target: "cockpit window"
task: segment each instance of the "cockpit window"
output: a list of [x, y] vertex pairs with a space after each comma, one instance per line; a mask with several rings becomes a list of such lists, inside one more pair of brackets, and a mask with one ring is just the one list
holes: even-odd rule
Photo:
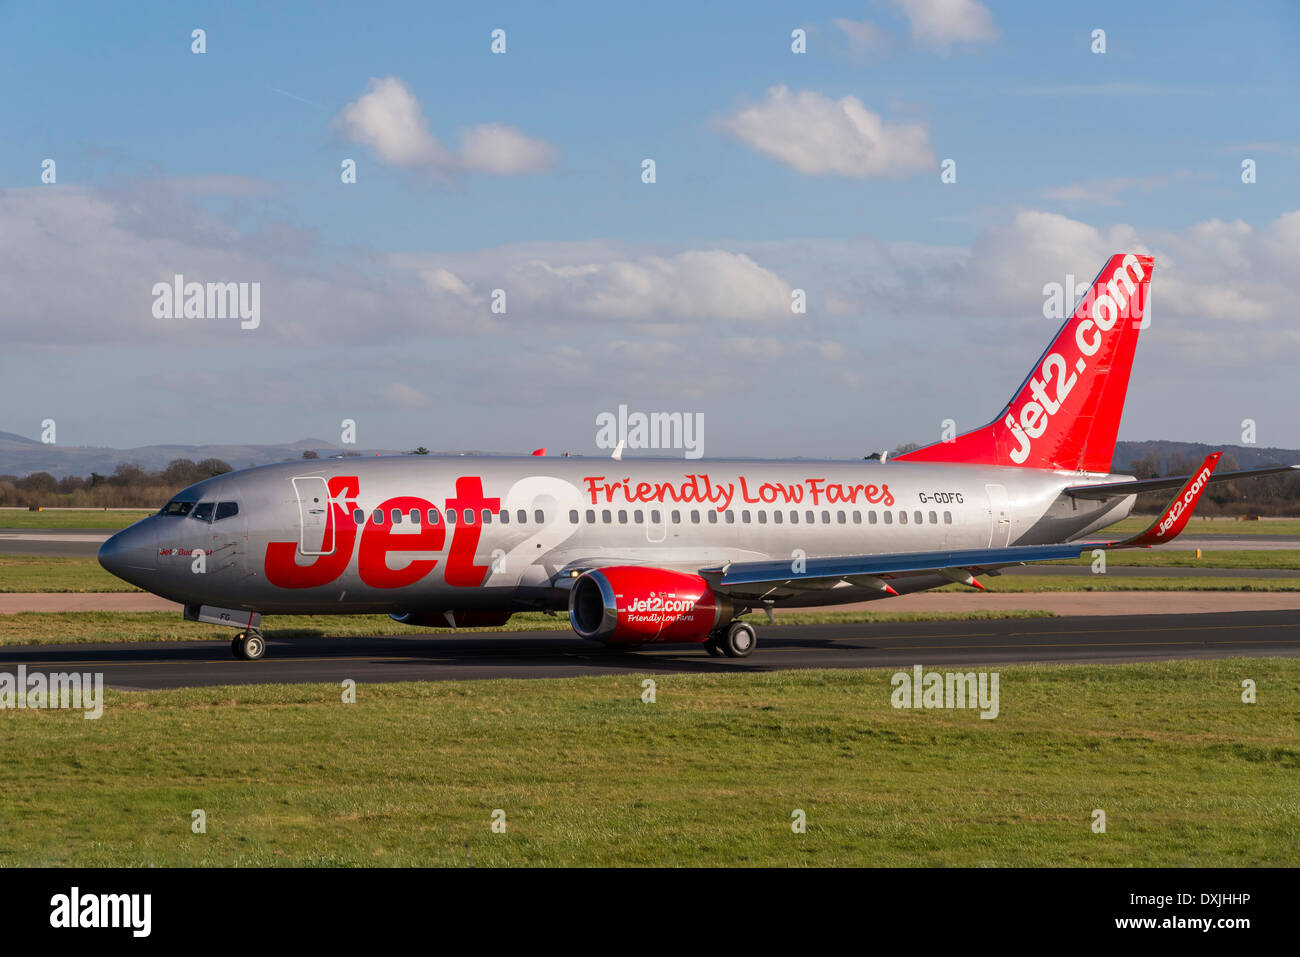
[[201, 502], [193, 507], [189, 514], [190, 518], [205, 522], [211, 522], [213, 513], [216, 504], [212, 502]]
[[237, 515], [239, 510], [237, 502], [221, 502], [217, 504], [214, 521], [219, 521]]
[[195, 502], [176, 499], [168, 503], [160, 510], [159, 515], [182, 516], [187, 515], [194, 506]]

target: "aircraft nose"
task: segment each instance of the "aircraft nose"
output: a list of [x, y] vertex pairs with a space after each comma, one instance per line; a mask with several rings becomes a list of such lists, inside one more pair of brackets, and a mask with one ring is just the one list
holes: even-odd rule
[[146, 520], [112, 535], [98, 550], [98, 562], [110, 573], [130, 583], [145, 587], [142, 580], [153, 573], [157, 566], [156, 532]]

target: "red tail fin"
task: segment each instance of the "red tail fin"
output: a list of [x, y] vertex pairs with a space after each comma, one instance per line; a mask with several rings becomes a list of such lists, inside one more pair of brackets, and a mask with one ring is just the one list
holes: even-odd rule
[[1153, 268], [1153, 257], [1131, 254], [1113, 254], [1033, 370], [997, 418], [990, 424], [947, 441], [900, 455], [898, 459], [1101, 472], [1109, 472]]

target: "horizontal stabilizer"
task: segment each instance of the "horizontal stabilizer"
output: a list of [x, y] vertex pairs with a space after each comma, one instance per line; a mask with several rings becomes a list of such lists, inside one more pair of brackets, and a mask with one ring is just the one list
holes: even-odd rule
[[[1170, 477], [1072, 486], [1065, 489], [1063, 493], [1076, 498], [1101, 500], [1149, 492], [1178, 488], [1185, 484], [1191, 476]], [[1300, 471], [1300, 466], [1290, 465], [1277, 465], [1254, 469], [1242, 470], [1213, 474], [1208, 481], [1212, 484], [1285, 472]]]

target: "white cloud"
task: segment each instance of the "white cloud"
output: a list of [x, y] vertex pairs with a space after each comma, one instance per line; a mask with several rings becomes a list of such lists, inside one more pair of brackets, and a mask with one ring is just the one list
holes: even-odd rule
[[1108, 206], [1121, 206], [1120, 194], [1134, 190], [1150, 191], [1170, 186], [1176, 181], [1186, 181], [1194, 177], [1189, 173], [1181, 170], [1168, 175], [1137, 177], [1119, 177], [1093, 180], [1063, 187], [1049, 188], [1042, 193], [1045, 198], [1072, 204], [1088, 204]]
[[384, 164], [404, 167], [436, 166], [446, 168], [454, 165], [454, 159], [430, 131], [417, 99], [398, 77], [371, 78], [365, 93], [343, 108], [334, 121], [350, 140], [368, 146]]
[[887, 123], [853, 95], [834, 100], [815, 91], [791, 92], [786, 86], [770, 87], [765, 101], [745, 106], [721, 122], [722, 128], [740, 141], [807, 175], [833, 174], [852, 178], [899, 177], [936, 165], [925, 126], [918, 123]]
[[[0, 257], [0, 337], [7, 343], [76, 344], [111, 342], [155, 343], [236, 341], [265, 343], [271, 340], [312, 341], [345, 331], [363, 316], [368, 324], [391, 333], [420, 321], [427, 302], [419, 283], [390, 276], [376, 279], [351, 260], [331, 261], [315, 272], [299, 261], [321, 253], [320, 243], [305, 231], [285, 243], [281, 223], [271, 222], [260, 232], [242, 232], [203, 211], [184, 191], [172, 190], [167, 181], [154, 180], [108, 191], [66, 186], [0, 190]], [[237, 322], [154, 319], [152, 312], [154, 283], [171, 282], [177, 273], [194, 282], [260, 282], [262, 323], [256, 332], [241, 331]]]
[[480, 125], [465, 131], [462, 136], [461, 165], [467, 169], [502, 175], [511, 175], [545, 171], [553, 166], [557, 150], [547, 142], [527, 136], [515, 128], [498, 123]]
[[[271, 232], [205, 212], [200, 200], [155, 180], [109, 191], [67, 186], [0, 189], [0, 336], [10, 360], [0, 386], [0, 405], [19, 421], [36, 421], [69, 406], [68, 422], [148, 420], [183, 409], [191, 432], [243, 440], [262, 429], [270, 406], [280, 427], [311, 435], [344, 416], [407, 424], [396, 446], [554, 446], [587, 447], [591, 409], [636, 400], [681, 409], [683, 400], [742, 427], [729, 449], [747, 455], [882, 447], [932, 432], [932, 422], [989, 415], [1022, 377], [1057, 325], [1042, 315], [1045, 283], [1089, 279], [1112, 252], [1145, 250], [1156, 256], [1152, 327], [1144, 332], [1126, 427], [1152, 436], [1208, 429], [1290, 403], [1300, 350], [1291, 279], [1300, 273], [1300, 209], [1260, 224], [1210, 219], [1176, 231], [1087, 222], [1031, 208], [980, 229], [968, 245], [938, 246], [873, 237], [648, 246], [609, 241], [541, 242], [442, 253], [344, 256], [309, 233], [289, 249]], [[150, 286], [176, 272], [196, 281], [261, 281], [262, 325], [253, 333], [219, 321], [153, 319]], [[898, 394], [916, 397], [884, 426], [826, 410], [893, 406]], [[448, 406], [466, 411], [431, 435], [426, 410]], [[810, 313], [790, 315], [790, 285], [808, 289]], [[488, 300], [494, 287], [508, 291], [508, 315], [492, 316]], [[1167, 410], [1167, 396], [1179, 395], [1183, 410], [1175, 420]], [[223, 369], [218, 392], [205, 368]]]
[[957, 43], [975, 43], [990, 42], [998, 38], [999, 34], [991, 12], [977, 0], [891, 0], [892, 4], [909, 20], [912, 39], [919, 44], [943, 50]]
[[558, 150], [546, 141], [529, 136], [509, 125], [498, 123], [481, 124], [462, 131], [459, 152], [444, 147], [430, 129], [417, 98], [399, 77], [371, 78], [365, 93], [343, 108], [333, 122], [349, 140], [370, 148], [382, 163], [399, 167], [424, 169], [439, 173], [482, 172], [500, 175], [513, 175], [546, 171], [554, 165]]
[[674, 323], [719, 320], [756, 320], [790, 317], [791, 284], [745, 255], [721, 249], [691, 249], [669, 254], [647, 252], [612, 243], [536, 243], [463, 253], [392, 256], [392, 265], [419, 274], [433, 298], [435, 312], [441, 315], [466, 314], [488, 321], [490, 299], [494, 288], [505, 291], [507, 314], [532, 321], [588, 320], [598, 322], [632, 321]]
[[848, 41], [850, 57], [859, 61], [867, 59], [870, 55], [880, 53], [888, 49], [892, 39], [889, 33], [871, 21], [855, 21], [837, 17], [831, 22], [844, 33]]

